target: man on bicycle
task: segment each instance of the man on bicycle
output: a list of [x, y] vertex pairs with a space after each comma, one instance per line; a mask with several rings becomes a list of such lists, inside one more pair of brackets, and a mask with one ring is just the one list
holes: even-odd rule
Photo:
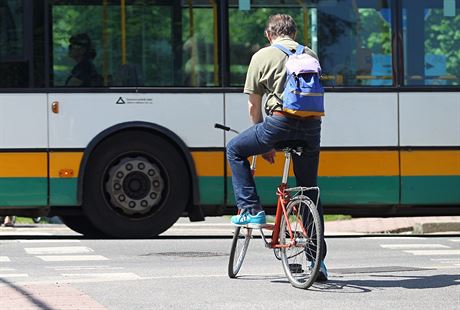
[[[270, 163], [274, 163], [275, 157], [274, 147], [276, 143], [288, 140], [295, 140], [302, 141], [306, 146], [300, 156], [293, 153], [294, 172], [298, 186], [312, 187], [317, 185], [317, 178], [319, 159], [321, 127], [321, 117], [316, 115], [299, 117], [282, 111], [282, 96], [286, 80], [286, 70], [285, 65], [288, 58], [284, 52], [272, 45], [261, 49], [253, 55], [247, 73], [244, 92], [249, 95], [248, 101], [249, 117], [254, 125], [231, 140], [227, 146], [227, 156], [232, 172], [232, 182], [237, 206], [242, 212], [238, 215], [231, 218], [232, 223], [237, 225], [254, 224], [266, 224], [266, 216], [261, 206], [248, 160], [249, 156], [261, 154], [264, 159]], [[278, 14], [269, 17], [265, 30], [265, 34], [271, 45], [277, 44], [294, 51], [299, 44], [295, 40], [297, 29], [293, 18], [288, 15]], [[327, 251], [324, 250], [318, 281], [327, 281], [327, 270], [323, 261]], [[320, 201], [317, 207], [321, 217], [321, 224], [324, 229], [323, 210]], [[264, 120], [262, 113], [262, 96], [266, 95], [265, 109], [266, 115]], [[318, 59], [317, 55], [306, 46], [304, 52]], [[317, 197], [310, 197], [315, 202]], [[326, 249], [325, 242], [322, 249]]]

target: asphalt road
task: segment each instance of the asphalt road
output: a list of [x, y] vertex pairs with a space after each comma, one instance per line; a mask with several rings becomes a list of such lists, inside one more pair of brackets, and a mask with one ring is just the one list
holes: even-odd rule
[[247, 257], [237, 279], [229, 279], [226, 274], [228, 255], [231, 240], [227, 237], [166, 236], [158, 239], [140, 240], [98, 240], [84, 239], [60, 227], [61, 231], [44, 229], [39, 236], [13, 234], [0, 231], [0, 296], [5, 309], [93, 309], [328, 309], [460, 309], [460, 236], [394, 237], [350, 237], [328, 238], [328, 256], [326, 262], [329, 269], [330, 279], [327, 283], [315, 285], [308, 290], [295, 289], [285, 279], [280, 261], [276, 260], [272, 251], [265, 249], [260, 238], [252, 240]]

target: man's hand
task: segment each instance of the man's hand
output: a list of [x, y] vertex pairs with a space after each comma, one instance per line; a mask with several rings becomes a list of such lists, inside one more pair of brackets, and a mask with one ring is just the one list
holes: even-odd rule
[[262, 154], [262, 158], [271, 164], [274, 164], [275, 162], [275, 157], [276, 153], [275, 149], [272, 149], [272, 150], [266, 153]]

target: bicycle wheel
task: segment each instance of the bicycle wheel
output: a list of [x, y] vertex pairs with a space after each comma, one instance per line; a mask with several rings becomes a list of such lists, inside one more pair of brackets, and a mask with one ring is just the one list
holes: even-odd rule
[[235, 278], [239, 271], [242, 265], [248, 248], [252, 233], [252, 229], [244, 227], [237, 226], [235, 229], [231, 248], [228, 266], [228, 276], [231, 278]]
[[281, 258], [285, 274], [292, 285], [297, 288], [305, 289], [311, 286], [314, 282], [319, 272], [322, 246], [323, 233], [319, 214], [314, 203], [306, 196], [301, 195], [292, 199], [287, 206], [287, 219], [283, 216], [280, 226], [280, 244], [286, 246], [281, 248]]

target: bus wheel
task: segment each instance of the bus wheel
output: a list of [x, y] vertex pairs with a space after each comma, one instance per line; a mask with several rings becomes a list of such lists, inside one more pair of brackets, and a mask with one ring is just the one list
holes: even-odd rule
[[78, 233], [90, 238], [97, 238], [106, 237], [103, 233], [93, 226], [93, 224], [83, 215], [77, 215], [75, 216], [68, 215], [64, 216], [59, 216], [60, 220], [69, 228]]
[[133, 130], [115, 134], [99, 144], [90, 156], [85, 171], [83, 187], [83, 209], [86, 215], [96, 228], [110, 236], [124, 238], [138, 238], [155, 236], [167, 230], [181, 215], [184, 210], [189, 199], [190, 191], [190, 180], [186, 164], [176, 148], [162, 137], [140, 130]]

